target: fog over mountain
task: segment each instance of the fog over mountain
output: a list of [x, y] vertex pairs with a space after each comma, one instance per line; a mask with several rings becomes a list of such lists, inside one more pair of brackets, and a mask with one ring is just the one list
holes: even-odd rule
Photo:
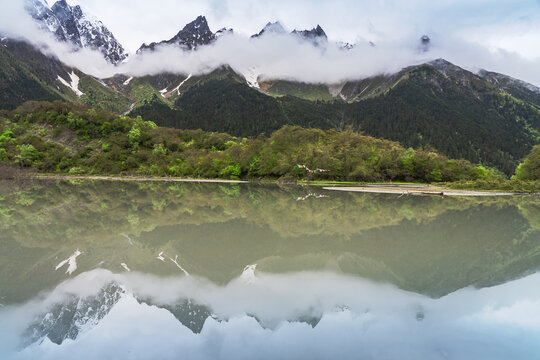
[[[84, 12], [96, 15], [131, 54], [128, 62], [115, 66], [104, 60], [102, 54], [89, 48], [74, 52], [72, 47], [57, 41], [54, 37], [39, 28], [23, 8], [24, 0], [10, 1], [2, 0], [0, 18], [0, 33], [9, 37], [24, 38], [67, 63], [95, 76], [102, 78], [121, 73], [138, 76], [166, 72], [199, 74], [208, 72], [220, 65], [228, 64], [239, 72], [254, 71], [263, 77], [288, 79], [316, 83], [335, 83], [347, 79], [357, 79], [377, 74], [395, 72], [407, 66], [441, 58], [471, 70], [486, 69], [503, 73], [540, 85], [540, 33], [533, 10], [539, 7], [538, 2], [524, 1], [510, 3], [505, 1], [494, 5], [482, 0], [469, 4], [462, 1], [450, 3], [444, 1], [436, 5], [418, 0], [405, 7], [392, 1], [378, 5], [361, 2], [337, 1], [330, 12], [330, 4], [324, 1], [309, 4], [302, 0], [284, 6], [281, 1], [266, 3], [259, 1], [247, 7], [234, 0], [222, 2], [204, 1], [198, 5], [194, 3], [165, 1], [158, 7], [142, 0], [130, 2], [122, 1], [106, 4], [101, 1], [71, 0], [70, 5], [80, 4]], [[159, 46], [161, 42], [170, 38], [199, 15], [207, 15], [209, 28], [214, 33], [224, 26], [235, 28], [233, 33], [227, 32], [209, 45], [198, 47], [196, 52], [177, 46]], [[320, 29], [328, 38], [328, 43], [323, 46], [315, 46], [301, 37], [289, 35], [294, 30], [302, 31]], [[269, 32], [257, 38], [250, 37], [260, 32], [267, 23], [277, 21], [285, 28], [285, 32]], [[145, 42], [158, 44], [153, 51], [136, 56], [134, 51]], [[344, 52], [339, 41], [354, 43], [354, 48]], [[475, 10], [486, 10], [481, 22], [475, 22]], [[427, 49], [420, 38], [424, 35], [429, 35], [430, 43]], [[183, 10], [174, 12], [175, 22], [169, 14], [173, 8]], [[142, 30], [147, 34], [139, 37]], [[408, 13], [413, 18], [405, 18]]]

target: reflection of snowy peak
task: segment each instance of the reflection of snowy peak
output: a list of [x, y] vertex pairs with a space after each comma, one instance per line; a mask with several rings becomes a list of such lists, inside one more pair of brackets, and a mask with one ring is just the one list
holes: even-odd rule
[[76, 339], [79, 334], [91, 328], [99, 323], [99, 321], [105, 317], [119, 300], [124, 292], [117, 284], [110, 284], [102, 289], [97, 295], [85, 298], [80, 298], [73, 296], [63, 303], [55, 304], [46, 314], [39, 317], [26, 331], [26, 343], [31, 344], [40, 341], [47, 336], [53, 343], [60, 344], [67, 339]]
[[174, 305], [167, 305], [162, 307], [166, 309], [172, 313], [178, 321], [188, 328], [194, 333], [200, 333], [202, 330], [205, 322], [207, 318], [212, 316], [211, 310], [208, 306], [200, 305], [195, 303], [190, 300], [185, 300], [182, 302], [180, 302]]
[[50, 8], [45, 0], [26, 0], [25, 8], [32, 17], [39, 23], [42, 28], [47, 29], [54, 34], [61, 41], [68, 42], [79, 48], [87, 48], [96, 49], [102, 52], [105, 58], [110, 62], [115, 64], [120, 62], [127, 57], [122, 46], [105, 26], [102, 22], [82, 10], [80, 6], [71, 6], [64, 0], [58, 1]]

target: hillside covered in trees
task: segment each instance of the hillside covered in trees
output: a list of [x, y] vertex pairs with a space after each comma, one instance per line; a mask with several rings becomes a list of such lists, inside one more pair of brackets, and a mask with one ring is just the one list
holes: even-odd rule
[[[263, 133], [269, 134], [286, 125], [341, 130], [349, 128], [367, 135], [397, 141], [406, 147], [433, 147], [446, 156], [466, 159], [472, 162], [495, 167], [511, 176], [520, 160], [540, 141], [540, 101], [534, 93], [522, 86], [522, 92], [516, 92], [515, 87], [508, 87], [508, 91], [494, 85], [490, 81], [445, 62], [439, 62], [413, 67], [386, 78], [378, 77], [344, 85], [348, 95], [347, 99], [316, 100], [300, 97], [298, 89], [294, 95], [269, 96], [247, 86], [244, 80], [230, 69], [220, 69], [204, 78], [190, 79], [191, 83], [181, 94], [168, 101], [155, 94], [135, 109], [130, 115], [138, 115], [159, 125], [185, 129], [202, 129], [208, 131], [226, 132], [236, 136], [257, 136]], [[363, 95], [358, 95], [356, 88], [367, 90]], [[312, 87], [305, 85], [307, 95]]]
[[370, 78], [348, 81], [330, 86], [326, 84], [309, 84], [292, 81], [260, 79], [259, 88], [249, 87], [244, 76], [227, 65], [208, 73], [195, 75], [163, 73], [139, 77], [134, 77], [124, 74], [105, 79], [98, 79], [66, 65], [58, 59], [45, 55], [25, 42], [7, 39], [0, 48], [0, 109], [12, 110], [29, 100], [50, 101], [61, 100], [85, 105], [135, 117], [139, 116], [160, 126], [225, 133], [241, 137], [267, 136], [287, 125], [340, 131], [348, 129], [370, 136], [396, 141], [408, 148], [434, 148], [439, 153], [451, 158], [462, 158], [484, 166], [495, 167], [508, 176], [512, 175], [517, 165], [540, 141], [540, 90], [531, 85], [504, 75], [485, 71], [475, 74], [441, 59], [410, 67], [394, 74], [381, 74]]
[[295, 126], [286, 126], [268, 136], [253, 138], [241, 138], [222, 133], [164, 128], [142, 119], [120, 116], [109, 112], [61, 102], [29, 102], [13, 111], [0, 111], [0, 162], [49, 173], [141, 175], [241, 179], [277, 178], [370, 181], [417, 181], [430, 182], [503, 178], [499, 172], [462, 160], [453, 160], [428, 149], [407, 149], [395, 142], [377, 139], [350, 131], [307, 129]]

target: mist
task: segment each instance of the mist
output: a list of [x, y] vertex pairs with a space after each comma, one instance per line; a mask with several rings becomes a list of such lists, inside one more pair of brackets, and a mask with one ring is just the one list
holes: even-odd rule
[[[84, 49], [77, 51], [67, 44], [58, 43], [51, 35], [40, 29], [23, 9], [22, 1], [9, 2], [3, 0], [0, 18], [0, 32], [5, 36], [30, 42], [46, 54], [55, 56], [68, 65], [98, 78], [107, 78], [117, 74], [136, 76], [152, 75], [164, 72], [198, 75], [207, 73], [222, 65], [228, 65], [241, 74], [252, 73], [264, 79], [282, 79], [313, 83], [337, 84], [349, 80], [356, 80], [380, 74], [395, 73], [405, 67], [443, 58], [472, 72], [481, 69], [503, 73], [540, 86], [540, 58], [534, 53], [526, 55], [515, 51], [498, 48], [487, 40], [483, 46], [477, 37], [470, 35], [470, 41], [465, 39], [460, 29], [450, 32], [437, 30], [436, 24], [431, 24], [430, 31], [431, 43], [429, 51], [425, 52], [420, 49], [420, 37], [424, 33], [407, 28], [400, 35], [392, 36], [378, 32], [375, 46], [371, 46], [365, 34], [356, 36], [356, 46], [351, 50], [343, 50], [331, 40], [324, 46], [317, 46], [287, 34], [268, 34], [257, 39], [252, 39], [244, 33], [223, 36], [211, 45], [201, 47], [196, 51], [185, 51], [175, 46], [158, 46], [155, 52], [148, 51], [141, 54], [132, 54], [127, 62], [114, 66], [106, 62], [100, 52]], [[507, 36], [505, 41], [512, 44], [511, 37]], [[444, 29], [448, 29], [448, 24], [444, 24]]]

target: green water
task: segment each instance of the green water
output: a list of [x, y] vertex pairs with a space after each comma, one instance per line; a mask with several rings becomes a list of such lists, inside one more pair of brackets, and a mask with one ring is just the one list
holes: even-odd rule
[[[540, 266], [540, 199], [531, 197], [485, 198], [446, 198], [333, 192], [314, 187], [281, 187], [276, 185], [128, 182], [37, 182], [21, 186], [4, 182], [0, 188], [0, 297], [3, 304], [25, 301], [69, 278], [64, 269], [55, 271], [55, 266], [78, 250], [82, 253], [76, 260], [77, 269], [70, 276], [97, 268], [120, 272], [125, 271], [124, 264], [132, 271], [163, 276], [176, 276], [184, 271], [223, 285], [239, 276], [246, 265], [257, 264], [257, 270], [269, 273], [280, 273], [321, 270], [354, 275], [380, 282], [394, 284], [399, 288], [437, 298], [469, 286], [483, 287], [496, 285], [536, 272]], [[156, 259], [161, 252], [164, 260]]]

